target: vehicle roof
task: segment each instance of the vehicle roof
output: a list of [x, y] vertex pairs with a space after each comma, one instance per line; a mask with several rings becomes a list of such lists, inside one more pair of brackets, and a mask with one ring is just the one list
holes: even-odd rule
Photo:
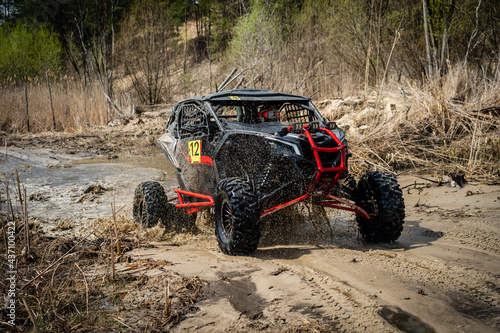
[[240, 101], [255, 102], [266, 101], [270, 102], [275, 101], [299, 101], [306, 102], [311, 100], [311, 98], [303, 96], [284, 93], [266, 90], [254, 89], [237, 89], [233, 90], [224, 91], [198, 97], [189, 98], [180, 102], [194, 101], [223, 102], [234, 102], [240, 100]]

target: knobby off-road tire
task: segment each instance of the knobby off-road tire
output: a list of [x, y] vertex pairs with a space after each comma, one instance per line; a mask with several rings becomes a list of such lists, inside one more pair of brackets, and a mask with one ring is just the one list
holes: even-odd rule
[[215, 233], [218, 241], [219, 246], [223, 253], [230, 255], [248, 255], [254, 253], [257, 249], [261, 234], [260, 227], [260, 217], [257, 196], [250, 183], [239, 178], [229, 178], [222, 180], [219, 184], [215, 201], [214, 216]]
[[166, 208], [167, 200], [164, 189], [158, 182], [144, 182], [138, 185], [134, 193], [133, 212], [133, 217], [136, 222], [141, 224], [146, 228], [150, 228], [156, 225], [161, 218], [162, 222], [166, 217], [167, 212]]
[[392, 174], [385, 172], [369, 172], [362, 177], [358, 183], [356, 197], [356, 204], [364, 209], [373, 219], [369, 220], [365, 219], [358, 215], [356, 217], [360, 233], [365, 241], [373, 243], [384, 242], [391, 242], [397, 240], [400, 236], [403, 229], [403, 225], [405, 216], [405, 207], [401, 189], [396, 179]]

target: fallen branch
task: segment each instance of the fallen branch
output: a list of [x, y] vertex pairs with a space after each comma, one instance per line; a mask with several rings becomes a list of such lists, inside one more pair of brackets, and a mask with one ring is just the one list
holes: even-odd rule
[[[224, 85], [222, 85], [220, 86], [218, 91], [220, 91], [224, 89], [232, 82], [242, 74], [249, 69], [247, 68], [246, 68], [240, 72], [240, 73], [236, 75]], [[240, 82], [237, 86], [242, 82], [240, 80]]]
[[437, 186], [442, 186], [446, 184], [447, 183], [449, 182], [447, 181], [441, 181], [433, 180], [423, 177], [419, 176], [415, 176], [415, 177], [428, 181], [432, 183], [435, 183], [439, 185]]
[[167, 280], [165, 288], [165, 306], [163, 315], [165, 320], [171, 316], [171, 309], [170, 294], [170, 290], [169, 281]]
[[218, 92], [222, 90], [225, 86], [227, 82], [234, 74], [237, 70], [237, 68], [233, 68], [233, 69], [228, 75], [218, 88], [217, 87], [216, 92]]

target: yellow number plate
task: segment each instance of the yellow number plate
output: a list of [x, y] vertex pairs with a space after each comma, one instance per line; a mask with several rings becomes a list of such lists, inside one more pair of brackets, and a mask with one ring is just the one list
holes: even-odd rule
[[188, 142], [189, 148], [189, 154], [191, 159], [191, 163], [200, 163], [201, 161], [201, 150], [202, 146], [201, 144], [201, 140], [194, 140]]

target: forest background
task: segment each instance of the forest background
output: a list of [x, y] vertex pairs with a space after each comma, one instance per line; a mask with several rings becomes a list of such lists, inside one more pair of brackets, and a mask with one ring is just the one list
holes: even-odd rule
[[358, 168], [375, 167], [391, 170], [414, 167], [460, 169], [467, 172], [499, 176], [500, 144], [498, 130], [500, 111], [500, 2], [496, 0], [430, 0], [414, 1], [374, 0], [207, 0], [191, 1], [169, 0], [0, 0], [0, 129], [6, 135], [52, 131], [79, 132], [107, 124], [113, 119], [132, 117], [149, 106], [171, 104], [183, 98], [215, 92], [231, 72], [232, 79], [224, 89], [247, 88], [268, 89], [309, 96], [326, 110], [326, 116], [331, 120], [349, 118], [348, 130]]

